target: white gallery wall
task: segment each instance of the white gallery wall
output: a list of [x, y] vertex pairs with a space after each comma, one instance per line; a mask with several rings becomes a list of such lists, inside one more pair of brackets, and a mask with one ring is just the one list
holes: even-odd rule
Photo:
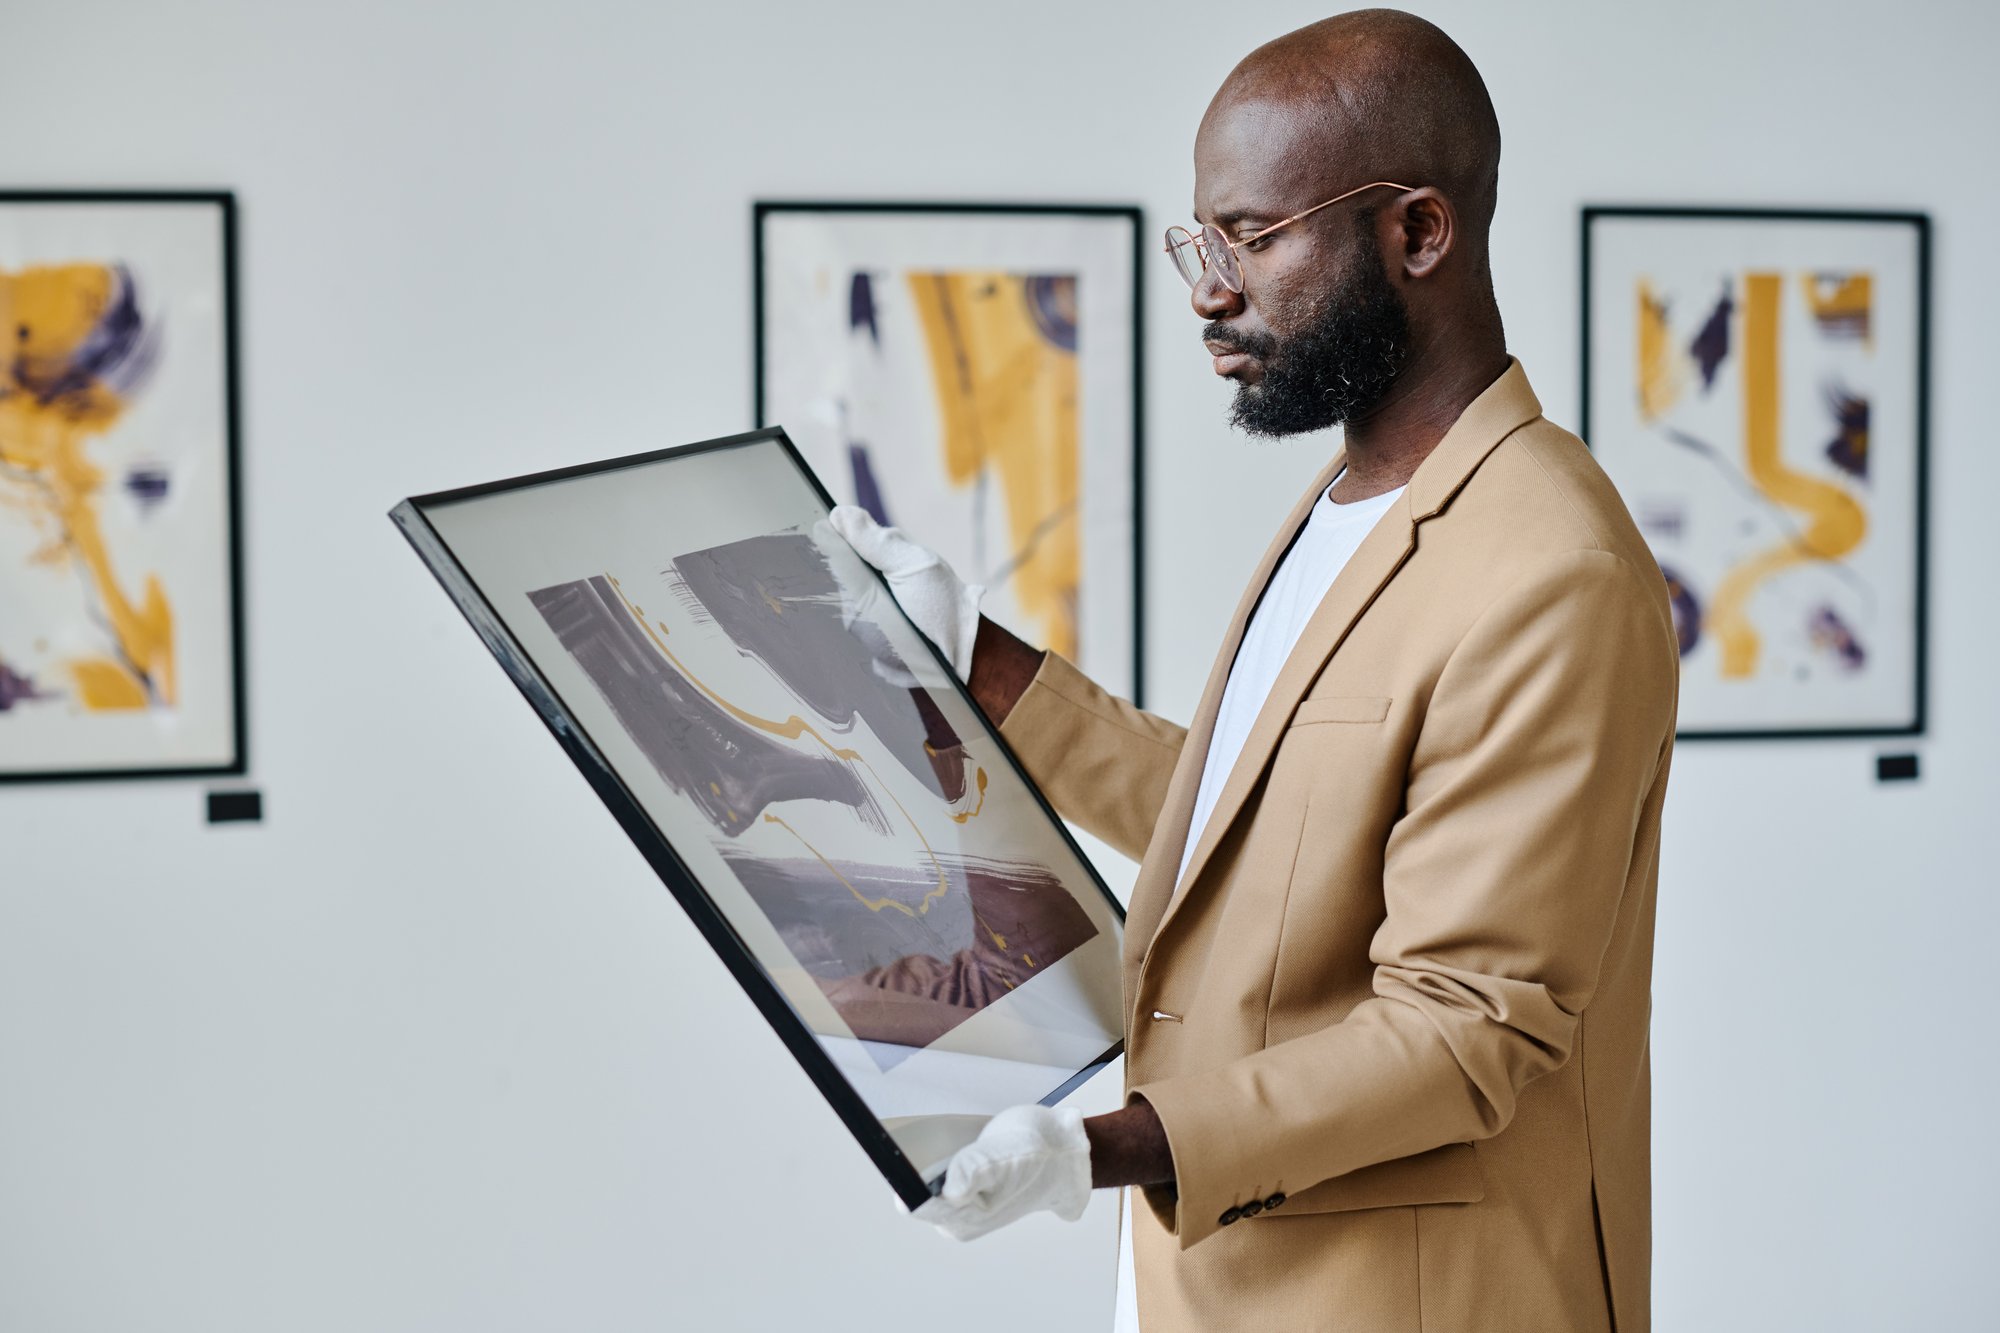
[[[963, 1248], [901, 1218], [886, 1188], [382, 516], [403, 495], [746, 429], [750, 418], [749, 205], [754, 197], [1140, 202], [1155, 228], [1188, 214], [1191, 135], [1212, 88], [1247, 47], [1326, 12], [1314, 6], [810, 3], [0, 3], [0, 187], [228, 187], [240, 193], [252, 752], [266, 823], [210, 829], [191, 782], [0, 789], [0, 1331], [28, 1333], [593, 1329], [1106, 1329], [1115, 1219], [1103, 1200], [1075, 1227], [1042, 1219]], [[1935, 216], [1931, 736], [1912, 746], [1841, 742], [1684, 746], [1670, 799], [1656, 986], [1656, 1312], [1663, 1331], [1972, 1329], [2000, 1325], [1991, 962], [2000, 928], [1991, 810], [2000, 781], [1998, 449], [1985, 389], [2000, 354], [1992, 57], [2000, 15], [1967, 3], [1424, 4], [1485, 71], [1507, 137], [1494, 263], [1510, 339], [1556, 421], [1576, 422], [1579, 205], [1593, 201], [1928, 209]], [[1147, 270], [1147, 655], [1155, 706], [1185, 717], [1249, 566], [1332, 442], [1253, 443], [1231, 435], [1180, 284], [1163, 259]], [[1878, 786], [1876, 752], [1918, 749], [1922, 781]]]

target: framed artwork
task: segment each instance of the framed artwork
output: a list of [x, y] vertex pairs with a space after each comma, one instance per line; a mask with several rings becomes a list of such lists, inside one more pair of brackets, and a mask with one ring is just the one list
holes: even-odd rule
[[234, 201], [227, 193], [41, 193], [0, 193], [0, 329], [10, 353], [0, 364], [0, 781], [242, 773], [246, 761], [235, 335]]
[[755, 205], [756, 421], [785, 428], [830, 491], [939, 551], [968, 581], [986, 586], [985, 613], [1036, 646], [1060, 651], [1106, 687], [1136, 700], [1142, 696], [1140, 211], [1127, 207], [762, 202]]
[[1679, 734], [1685, 738], [1765, 738], [1920, 734], [1925, 727], [1926, 503], [1929, 223], [1921, 214], [1593, 206], [1583, 211], [1583, 435], [1625, 499], [1668, 579], [1682, 658]]
[[408, 500], [391, 516], [769, 1022], [906, 1203], [922, 1203], [953, 1153], [1005, 1106], [1057, 1099], [1115, 1057], [1121, 1044], [1120, 907], [942, 659], [904, 616], [879, 578], [825, 522], [833, 502], [777, 429]]

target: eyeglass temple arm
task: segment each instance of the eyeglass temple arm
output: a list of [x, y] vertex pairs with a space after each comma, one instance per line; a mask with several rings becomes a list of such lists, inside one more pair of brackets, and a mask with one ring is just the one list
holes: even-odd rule
[[[1232, 247], [1255, 240], [1302, 219], [1318, 211], [1372, 188], [1384, 187], [1393, 188], [1407, 192], [1415, 188], [1390, 181], [1378, 181], [1363, 185], [1284, 219], [1237, 241], [1223, 235], [1224, 242]], [[1171, 254], [1180, 247], [1194, 245], [1199, 255], [1205, 252], [1204, 236], [1198, 232], [1184, 232], [1186, 240], [1174, 241], [1170, 232], [1181, 228], [1171, 228], [1163, 246], [1164, 252]]]
[[1390, 181], [1377, 181], [1356, 188], [1273, 224], [1235, 242], [1231, 242], [1232, 246], [1252, 241], [1309, 216], [1313, 213], [1370, 189], [1380, 187], [1393, 188], [1407, 192], [1414, 188]]

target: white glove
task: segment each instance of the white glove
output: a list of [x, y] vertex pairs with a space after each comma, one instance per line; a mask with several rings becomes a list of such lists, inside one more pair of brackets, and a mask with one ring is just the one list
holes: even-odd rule
[[1067, 1221], [1076, 1221], [1085, 1210], [1091, 1189], [1090, 1150], [1080, 1111], [1026, 1104], [1005, 1110], [988, 1122], [976, 1140], [959, 1151], [950, 1162], [940, 1194], [918, 1208], [914, 1215], [957, 1240], [971, 1240], [1036, 1211], [1049, 1210]]
[[840, 614], [843, 626], [871, 655], [873, 672], [887, 683], [906, 689], [921, 688], [921, 682], [881, 629], [883, 617], [882, 602], [894, 603], [876, 571], [825, 518], [814, 523], [812, 539], [824, 555], [840, 591]]
[[961, 680], [969, 679], [979, 620], [978, 604], [985, 590], [981, 585], [965, 583], [937, 553], [909, 539], [898, 528], [884, 528], [860, 507], [844, 505], [832, 509], [831, 524], [861, 558], [881, 572], [896, 600], [915, 626], [940, 648]]

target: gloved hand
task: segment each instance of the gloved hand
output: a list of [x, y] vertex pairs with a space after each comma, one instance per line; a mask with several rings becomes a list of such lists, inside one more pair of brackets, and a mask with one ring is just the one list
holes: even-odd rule
[[874, 673], [888, 683], [906, 689], [921, 689], [921, 683], [899, 651], [890, 643], [881, 627], [884, 613], [880, 603], [893, 601], [873, 566], [861, 558], [844, 536], [826, 519], [816, 520], [812, 532], [813, 543], [821, 550], [840, 589], [840, 614], [843, 627], [870, 653]]
[[899, 529], [882, 527], [862, 508], [844, 505], [834, 508], [829, 517], [833, 527], [863, 559], [880, 571], [897, 601], [917, 628], [939, 647], [961, 680], [969, 680], [979, 619], [978, 604], [985, 590], [982, 585], [966, 584], [937, 553], [909, 539]]
[[919, 1207], [914, 1214], [960, 1242], [971, 1240], [1036, 1211], [1049, 1210], [1068, 1221], [1076, 1221], [1085, 1210], [1091, 1189], [1090, 1147], [1080, 1111], [1026, 1104], [1005, 1110], [988, 1122], [976, 1140], [959, 1151], [950, 1162], [941, 1194]]

